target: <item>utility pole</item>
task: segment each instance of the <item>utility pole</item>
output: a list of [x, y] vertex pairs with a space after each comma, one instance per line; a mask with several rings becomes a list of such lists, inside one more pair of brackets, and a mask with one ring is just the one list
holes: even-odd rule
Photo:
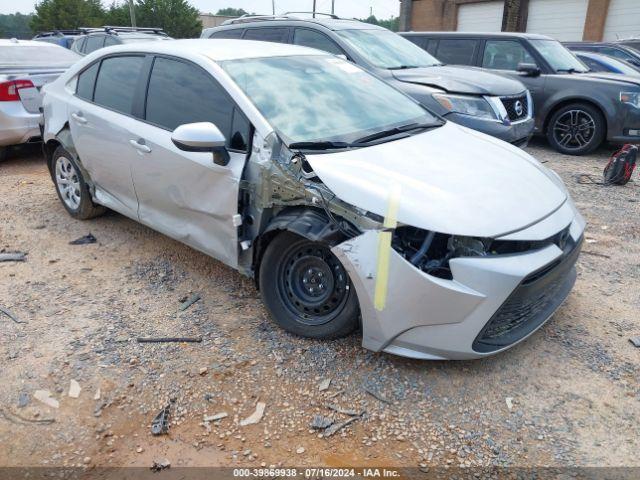
[[275, 0], [272, 0], [272, 13], [275, 17]]
[[130, 15], [131, 22], [131, 26], [134, 28], [136, 28], [136, 22], [134, 6], [133, 1], [134, 0], [130, 0], [128, 1], [129, 5]]
[[331, 13], [332, 15], [335, 14], [335, 0], [332, 0], [331, 5]]
[[316, 0], [313, 0], [313, 18], [315, 18], [316, 6]]

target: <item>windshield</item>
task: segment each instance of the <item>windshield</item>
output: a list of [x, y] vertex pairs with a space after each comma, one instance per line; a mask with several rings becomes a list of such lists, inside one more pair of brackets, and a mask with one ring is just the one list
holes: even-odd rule
[[340, 36], [355, 50], [369, 62], [379, 68], [391, 69], [432, 66], [442, 64], [437, 59], [408, 40], [390, 31], [381, 29], [369, 30], [357, 29], [355, 30], [340, 30], [335, 32]]
[[58, 46], [42, 42], [42, 46], [4, 46], [0, 47], [0, 68], [11, 67], [17, 66], [22, 67], [26, 66], [33, 67], [67, 67], [71, 65], [81, 58], [79, 55], [65, 48]]
[[441, 121], [402, 93], [351, 63], [332, 56], [303, 56], [276, 57], [223, 61], [221, 65], [287, 143], [331, 141], [336, 142], [351, 142], [364, 136], [397, 126], [413, 123], [440, 125]]
[[544, 58], [555, 72], [587, 72], [588, 68], [579, 60], [566, 48], [556, 40], [529, 40], [534, 47]]

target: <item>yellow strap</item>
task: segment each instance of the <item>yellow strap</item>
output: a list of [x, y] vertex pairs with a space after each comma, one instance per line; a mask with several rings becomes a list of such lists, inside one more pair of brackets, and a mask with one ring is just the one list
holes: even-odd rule
[[[379, 233], [378, 246], [378, 251], [375, 289], [374, 294], [374, 306], [377, 310], [381, 311], [385, 309], [388, 287], [389, 265], [391, 248], [392, 232], [388, 230]], [[400, 194], [401, 190], [399, 185], [395, 184], [390, 190], [387, 211], [383, 224], [385, 229], [395, 229], [397, 225], [397, 215], [399, 207]]]

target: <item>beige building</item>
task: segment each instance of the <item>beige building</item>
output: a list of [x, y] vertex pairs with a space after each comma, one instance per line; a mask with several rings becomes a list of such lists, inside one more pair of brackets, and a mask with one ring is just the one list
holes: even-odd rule
[[221, 25], [225, 21], [230, 19], [237, 18], [237, 17], [226, 16], [216, 15], [208, 13], [200, 13], [199, 18], [201, 20], [203, 28], [208, 28], [215, 27]]
[[547, 35], [562, 41], [589, 40], [593, 41], [610, 40], [640, 36], [640, 0], [401, 0], [401, 30], [427, 31], [431, 30], [488, 31], [513, 31], [537, 33]]

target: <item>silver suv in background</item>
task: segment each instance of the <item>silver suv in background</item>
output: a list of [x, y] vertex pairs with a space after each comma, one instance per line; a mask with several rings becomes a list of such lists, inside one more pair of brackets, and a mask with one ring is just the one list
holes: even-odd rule
[[40, 91], [42, 86], [54, 80], [81, 57], [65, 48], [54, 44], [44, 42], [12, 39], [8, 40], [0, 39], [0, 159], [5, 158], [8, 146], [34, 141], [39, 141], [41, 136], [39, 126], [41, 99]]
[[478, 68], [446, 66], [434, 57], [400, 36], [384, 28], [354, 20], [341, 19], [333, 15], [316, 14], [316, 18], [302, 17], [297, 13], [277, 16], [246, 16], [228, 21], [222, 26], [203, 30], [201, 37], [213, 39], [226, 38], [288, 43], [319, 49], [349, 60], [373, 73], [417, 100], [430, 110], [454, 122], [520, 146], [526, 144], [534, 129], [532, 101], [529, 92], [519, 81], [505, 78]]
[[83, 56], [101, 48], [116, 45], [140, 42], [164, 40], [172, 40], [161, 28], [145, 28], [105, 26], [98, 28], [84, 28], [80, 29], [83, 36], [75, 40], [71, 48], [76, 53]]

